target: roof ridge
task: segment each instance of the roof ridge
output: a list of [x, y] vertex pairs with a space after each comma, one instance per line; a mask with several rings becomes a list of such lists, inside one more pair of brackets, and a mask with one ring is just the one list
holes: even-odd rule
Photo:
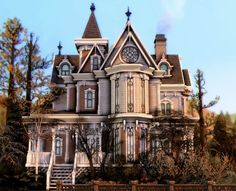
[[91, 13], [85, 29], [83, 34], [82, 38], [102, 38], [98, 25], [94, 12], [95, 11], [95, 7], [91, 7], [93, 8], [89, 8], [91, 9]]

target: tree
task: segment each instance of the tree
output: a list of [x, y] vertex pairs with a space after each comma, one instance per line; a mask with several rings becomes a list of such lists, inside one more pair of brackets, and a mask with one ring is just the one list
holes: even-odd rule
[[21, 115], [21, 111], [19, 105], [17, 101], [10, 98], [4, 98], [6, 99], [0, 101], [5, 103], [1, 103], [1, 104], [5, 104], [7, 106], [8, 110], [7, 120], [5, 128], [3, 133], [0, 137], [0, 164], [3, 164], [10, 168], [13, 166], [15, 168], [21, 168], [25, 162], [26, 148], [26, 143], [27, 145], [26, 139], [27, 141], [26, 136], [22, 123]]
[[206, 142], [206, 124], [204, 116], [204, 110], [213, 106], [219, 101], [219, 96], [215, 97], [215, 99], [206, 104], [205, 105], [203, 99], [207, 92], [205, 88], [205, 84], [204, 73], [199, 69], [198, 69], [194, 77], [195, 81], [196, 93], [193, 93], [192, 95], [192, 99], [191, 103], [192, 107], [196, 110], [199, 116], [198, 127], [199, 131], [200, 147], [202, 151], [204, 150]]
[[19, 56], [21, 55], [22, 51], [22, 47], [20, 46], [23, 40], [23, 33], [24, 29], [21, 24], [19, 20], [16, 18], [13, 19], [8, 19], [6, 23], [5, 21], [4, 26], [3, 25], [4, 30], [0, 35], [0, 54], [1, 68], [2, 72], [0, 78], [1, 76], [2, 85], [1, 83], [3, 89], [2, 90], [4, 93], [7, 89], [8, 95], [10, 97], [15, 98], [16, 94], [15, 84], [17, 76], [15, 74], [18, 69], [19, 63]]
[[228, 113], [224, 114], [222, 111], [216, 118], [216, 121], [214, 127], [214, 139], [210, 143], [209, 148], [211, 153], [215, 155], [216, 154], [222, 155], [226, 155], [232, 158], [233, 159], [235, 158], [236, 148], [236, 141], [235, 143], [236, 137], [236, 130], [229, 114]]
[[95, 178], [95, 174], [94, 161], [95, 156], [99, 154], [101, 144], [100, 146], [97, 141], [97, 138], [101, 137], [100, 136], [98, 133], [99, 133], [96, 128], [91, 128], [90, 126], [84, 125], [77, 123], [78, 128], [76, 129], [78, 134], [78, 138], [79, 148], [78, 148], [80, 152], [84, 152], [86, 155], [89, 163], [90, 169], [91, 179]]
[[32, 99], [39, 96], [36, 95], [42, 94], [41, 93], [43, 92], [38, 92], [41, 87], [45, 87], [45, 83], [46, 85], [48, 81], [48, 76], [45, 76], [43, 70], [48, 68], [50, 62], [45, 59], [44, 59], [39, 55], [40, 51], [37, 37], [35, 40], [33, 32], [32, 34], [31, 32], [30, 34], [26, 41], [24, 48], [23, 58], [22, 58], [21, 62], [25, 68], [21, 74], [22, 78], [22, 83], [21, 83], [25, 92], [26, 105], [25, 110], [26, 114], [29, 114], [31, 109]]

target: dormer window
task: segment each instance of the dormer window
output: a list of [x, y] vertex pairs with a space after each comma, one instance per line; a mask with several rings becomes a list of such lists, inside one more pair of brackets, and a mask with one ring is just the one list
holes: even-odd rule
[[160, 70], [161, 70], [165, 71], [164, 75], [168, 75], [169, 74], [168, 70], [169, 72], [169, 68], [167, 63], [161, 63], [160, 66]]
[[167, 59], [165, 53], [164, 55], [163, 53], [162, 58], [158, 65], [159, 70], [160, 70], [164, 71], [163, 76], [167, 76], [167, 77], [171, 76], [171, 71], [173, 66], [171, 65], [170, 64]]
[[74, 66], [72, 66], [67, 57], [66, 55], [63, 60], [62, 60], [58, 66], [55, 67], [57, 68], [59, 72], [59, 76], [61, 77], [66, 76], [70, 76], [74, 68]]
[[64, 76], [69, 76], [70, 74], [70, 65], [67, 63], [63, 63], [61, 67], [61, 75]]
[[100, 66], [101, 58], [100, 56], [95, 54], [96, 55], [92, 55], [91, 58], [91, 68], [92, 72], [94, 70], [99, 70]]

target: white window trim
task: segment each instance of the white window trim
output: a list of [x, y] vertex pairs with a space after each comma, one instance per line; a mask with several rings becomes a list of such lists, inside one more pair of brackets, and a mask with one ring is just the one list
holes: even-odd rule
[[97, 54], [93, 54], [95, 55], [90, 56], [91, 67], [91, 71], [95, 70], [93, 68], [93, 60], [96, 56], [98, 59], [98, 69], [97, 69], [98, 71], [101, 65], [101, 56]]
[[[94, 90], [90, 88], [89, 88], [85, 90], [85, 103], [84, 101], [85, 105], [85, 109], [90, 110], [96, 109], [95, 108], [95, 90]], [[88, 92], [92, 92], [92, 107], [90, 108], [87, 107], [87, 94]]]
[[74, 68], [74, 65], [73, 67], [67, 58], [66, 56], [60, 63], [58, 66], [55, 67], [58, 69], [59, 73], [59, 77], [65, 76], [65, 75], [62, 75], [62, 68], [64, 64], [68, 64], [70, 71], [69, 75], [66, 75], [66, 76], [70, 76]]
[[172, 75], [171, 76], [171, 71], [173, 67], [168, 61], [165, 57], [165, 53], [164, 55], [163, 53], [162, 58], [158, 64], [157, 66], [160, 71], [162, 69], [160, 69], [162, 64], [166, 64], [168, 68], [167, 74], [164, 74], [165, 77], [171, 77]]
[[[167, 115], [167, 104], [170, 104], [170, 115], [173, 110], [173, 104], [169, 101], [162, 101], [161, 104], [161, 112], [163, 115]], [[165, 106], [165, 113], [162, 113], [162, 104], [166, 105]], [[168, 115], [169, 115], [169, 114], [168, 113]]]
[[[58, 156], [62, 156], [63, 146], [63, 139], [59, 137], [56, 137], [55, 141], [55, 155]], [[57, 141], [60, 141], [60, 152], [59, 155], [56, 151], [57, 151], [56, 147], [57, 149]]]

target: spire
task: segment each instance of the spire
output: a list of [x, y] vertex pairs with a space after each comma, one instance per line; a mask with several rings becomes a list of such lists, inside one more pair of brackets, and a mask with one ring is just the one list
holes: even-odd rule
[[95, 6], [93, 2], [90, 7], [91, 13], [87, 24], [82, 38], [101, 38], [101, 34], [98, 26], [94, 12], [95, 12]]
[[61, 55], [61, 49], [64, 47], [60, 44], [62, 43], [60, 41], [58, 47], [57, 45], [58, 51], [58, 55]]
[[125, 13], [127, 17], [127, 23], [130, 19], [130, 15], [131, 17], [132, 11], [131, 13], [128, 6], [128, 9], [126, 13]]

